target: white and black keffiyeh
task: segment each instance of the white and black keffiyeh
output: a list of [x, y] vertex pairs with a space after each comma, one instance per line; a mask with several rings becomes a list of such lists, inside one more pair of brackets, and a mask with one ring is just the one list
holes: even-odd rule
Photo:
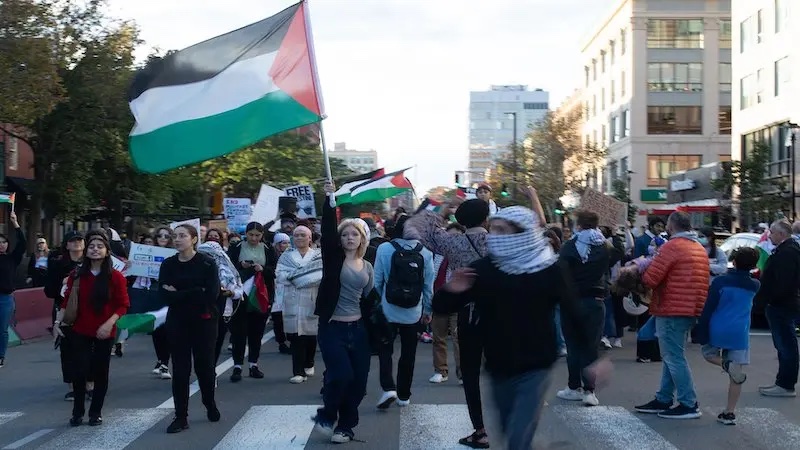
[[549, 267], [557, 261], [557, 257], [533, 213], [530, 209], [520, 206], [513, 206], [499, 210], [496, 215], [490, 216], [490, 221], [500, 219], [511, 223], [522, 229], [522, 232], [508, 235], [489, 234], [486, 241], [489, 255], [496, 267], [503, 272], [514, 275], [536, 273]]
[[239, 274], [232, 262], [218, 242], [208, 241], [198, 245], [198, 252], [202, 253], [212, 258], [217, 263], [221, 287], [226, 290], [234, 292], [233, 299], [241, 299], [243, 295], [243, 285]]

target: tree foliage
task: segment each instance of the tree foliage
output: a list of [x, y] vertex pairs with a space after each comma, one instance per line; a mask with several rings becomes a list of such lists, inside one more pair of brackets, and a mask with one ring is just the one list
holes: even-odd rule
[[737, 210], [740, 223], [746, 229], [750, 224], [763, 221], [770, 222], [783, 214], [789, 207], [787, 199], [783, 195], [787, 188], [787, 182], [769, 177], [768, 166], [771, 160], [771, 147], [763, 142], [756, 142], [750, 152], [744, 155], [742, 161], [731, 161], [726, 169], [721, 171], [721, 177], [712, 181], [712, 186], [721, 196], [723, 200], [723, 207], [732, 211]]
[[638, 209], [632, 202], [627, 182], [622, 179], [616, 179], [612, 181], [611, 189], [612, 191], [612, 197], [627, 204], [627, 220], [634, 223], [638, 214]]

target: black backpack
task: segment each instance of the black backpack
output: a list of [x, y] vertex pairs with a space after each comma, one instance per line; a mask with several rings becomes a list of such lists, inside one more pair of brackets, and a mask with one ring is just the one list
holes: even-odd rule
[[406, 249], [392, 240], [391, 244], [395, 250], [392, 256], [390, 271], [385, 294], [388, 303], [403, 308], [412, 308], [420, 304], [424, 281], [424, 259], [421, 252], [424, 247], [419, 243], [411, 250]]

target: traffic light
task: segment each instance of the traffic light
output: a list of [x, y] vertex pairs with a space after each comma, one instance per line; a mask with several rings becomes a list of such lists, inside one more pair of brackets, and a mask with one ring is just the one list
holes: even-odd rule
[[461, 178], [459, 173], [457, 171], [455, 174], [455, 184], [456, 186], [460, 186], [460, 178]]
[[505, 185], [504, 183], [502, 186], [501, 192], [501, 196], [506, 197], [510, 196], [509, 195], [509, 194], [506, 183]]

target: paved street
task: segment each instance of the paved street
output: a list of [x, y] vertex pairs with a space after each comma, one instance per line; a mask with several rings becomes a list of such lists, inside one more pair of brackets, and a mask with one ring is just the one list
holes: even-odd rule
[[[164, 434], [171, 417], [170, 382], [152, 378], [153, 352], [148, 336], [138, 336], [129, 341], [124, 358], [112, 360], [111, 386], [104, 411], [105, 424], [98, 428], [67, 426], [71, 405], [61, 399], [66, 391], [60, 380], [58, 357], [48, 340], [11, 349], [0, 379], [0, 448], [132, 449], [199, 449], [294, 448], [317, 449], [330, 447], [322, 437], [313, 433], [310, 418], [320, 400], [319, 391], [322, 366], [320, 357], [317, 377], [302, 385], [289, 385], [290, 357], [278, 354], [274, 342], [267, 342], [261, 364], [267, 378], [260, 380], [246, 378], [235, 386], [228, 381], [229, 370], [219, 378], [218, 401], [224, 420], [215, 424], [208, 423], [198, 395], [192, 396], [190, 414], [191, 430], [177, 435]], [[632, 405], [649, 400], [658, 384], [661, 364], [636, 364], [632, 336], [625, 339], [626, 348], [611, 351], [617, 369], [612, 384], [599, 393], [602, 407], [586, 408], [555, 399], [555, 391], [566, 383], [566, 369], [563, 360], [557, 364], [550, 399], [537, 440], [537, 448], [562, 449], [800, 449], [800, 411], [797, 399], [769, 399], [758, 396], [756, 386], [772, 382], [777, 362], [769, 336], [752, 336], [752, 363], [739, 411], [740, 423], [734, 427], [724, 427], [714, 420], [726, 398], [726, 377], [701, 359], [697, 346], [692, 346], [690, 354], [704, 418], [693, 421], [671, 421], [632, 413]], [[379, 412], [372, 407], [378, 396], [377, 361], [374, 357], [368, 396], [361, 408], [362, 418], [356, 437], [367, 442], [349, 444], [362, 449], [452, 449], [460, 448], [455, 441], [470, 431], [462, 390], [454, 379], [440, 386], [426, 382], [432, 373], [430, 344], [420, 344], [411, 407]], [[230, 361], [221, 361], [221, 368], [230, 368]], [[491, 404], [487, 388], [484, 403]]]

